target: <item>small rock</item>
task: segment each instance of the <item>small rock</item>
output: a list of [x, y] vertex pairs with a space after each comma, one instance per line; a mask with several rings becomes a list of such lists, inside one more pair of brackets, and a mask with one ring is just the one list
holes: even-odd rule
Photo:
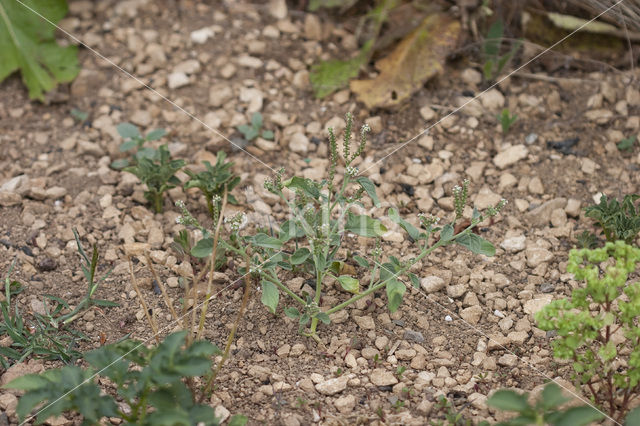
[[29, 189], [29, 178], [26, 174], [22, 174], [14, 177], [4, 182], [0, 187], [0, 192], [14, 192], [18, 194], [22, 195], [26, 194]]
[[4, 386], [13, 380], [19, 377], [23, 376], [27, 374], [39, 374], [45, 370], [42, 362], [38, 360], [33, 359], [28, 362], [24, 361], [19, 363], [17, 363], [8, 368], [0, 378], [0, 386]]
[[56, 260], [49, 257], [43, 257], [38, 260], [37, 266], [39, 271], [46, 272], [51, 271], [56, 269], [58, 265], [57, 264]]
[[501, 365], [509, 367], [514, 367], [516, 366], [518, 361], [518, 357], [513, 354], [509, 353], [501, 356], [497, 361], [499, 365]]
[[302, 133], [297, 132], [290, 136], [289, 143], [289, 148], [294, 152], [307, 153], [309, 145], [309, 139]]
[[288, 11], [286, 0], [270, 0], [269, 5], [269, 12], [271, 16], [279, 20], [286, 18]]
[[55, 186], [54, 187], [48, 188], [45, 192], [46, 197], [49, 199], [59, 199], [64, 197], [67, 193], [67, 189], [63, 187]]
[[524, 250], [526, 247], [526, 238], [524, 235], [512, 237], [504, 239], [500, 245], [502, 248], [509, 252], [515, 253]]
[[277, 357], [287, 357], [289, 354], [291, 350], [291, 345], [287, 344], [285, 344], [281, 346], [276, 350], [276, 354], [279, 356]]
[[223, 406], [219, 405], [215, 408], [214, 413], [216, 418], [220, 423], [221, 424], [225, 422], [230, 416], [230, 411]]
[[530, 315], [534, 315], [553, 300], [553, 296], [549, 294], [542, 294], [535, 298], [528, 300], [524, 303], [523, 308], [524, 312]]
[[374, 385], [379, 386], [389, 386], [397, 384], [398, 380], [395, 375], [386, 369], [379, 368], [373, 370], [369, 376], [370, 380]]
[[408, 329], [404, 332], [403, 338], [404, 340], [417, 342], [418, 343], [422, 343], [426, 340], [425, 339], [422, 333], [417, 331], [416, 331]]
[[370, 316], [354, 316], [354, 319], [358, 326], [366, 330], [375, 330], [375, 324], [373, 318]]
[[465, 293], [467, 288], [466, 288], [465, 284], [456, 284], [448, 286], [447, 287], [447, 295], [452, 298], [455, 299], [462, 297]]
[[485, 186], [479, 190], [474, 200], [474, 205], [477, 209], [482, 210], [486, 209], [490, 206], [495, 206], [501, 201], [502, 197], [498, 194], [492, 192], [490, 188]]
[[550, 219], [551, 221], [552, 226], [558, 228], [564, 226], [567, 222], [567, 215], [564, 209], [559, 208], [552, 211]]
[[320, 20], [317, 15], [313, 13], [308, 13], [310, 14], [306, 14], [304, 22], [304, 34], [307, 39], [314, 40], [322, 40], [323, 36], [323, 32], [322, 27]]
[[495, 111], [499, 109], [504, 107], [505, 99], [501, 92], [494, 88], [486, 92], [480, 96], [480, 100], [483, 106], [491, 111]]
[[613, 116], [613, 111], [606, 109], [598, 109], [594, 110], [590, 110], [584, 113], [585, 118], [598, 124], [605, 124], [610, 121]]
[[550, 220], [552, 211], [559, 208], [564, 208], [567, 202], [566, 198], [559, 197], [552, 200], [546, 202], [540, 206], [532, 210], [525, 214], [525, 218], [528, 223], [532, 226], [544, 226], [548, 224]]
[[179, 74], [181, 73], [187, 75], [191, 75], [200, 72], [201, 68], [200, 62], [195, 59], [190, 59], [179, 63], [174, 67], [173, 72], [175, 74]]
[[209, 93], [209, 105], [214, 107], [218, 107], [222, 106], [226, 103], [233, 98], [233, 92], [230, 86], [226, 84], [222, 85], [216, 85], [211, 87]]
[[209, 27], [205, 27], [198, 30], [192, 31], [190, 35], [191, 41], [197, 44], [203, 44], [210, 38], [214, 36], [214, 31]]
[[534, 268], [542, 263], [547, 262], [553, 259], [553, 254], [548, 250], [543, 248], [535, 247], [526, 249], [525, 253], [527, 260], [527, 265]]
[[476, 70], [472, 68], [467, 68], [461, 73], [461, 77], [462, 81], [469, 85], [477, 85], [481, 83], [482, 81], [482, 74]]
[[475, 392], [471, 394], [467, 398], [473, 407], [479, 410], [487, 410], [487, 396], [477, 392]]
[[[104, 155], [104, 150], [96, 143], [91, 142], [87, 141], [78, 141], [77, 143], [78, 153], [82, 155], [88, 155], [96, 157], [100, 157]], [[133, 122], [133, 117], [132, 120]]]
[[334, 405], [339, 412], [343, 414], [347, 414], [351, 412], [355, 406], [356, 400], [354, 395], [346, 395], [339, 398], [334, 401]]
[[543, 187], [541, 179], [539, 177], [535, 176], [530, 181], [528, 185], [528, 189], [531, 194], [543, 194], [544, 192], [544, 187]]
[[21, 204], [23, 198], [18, 194], [14, 192], [6, 191], [0, 191], [0, 206], [4, 207], [8, 207]]
[[261, 110], [263, 105], [263, 93], [259, 89], [253, 88], [241, 88], [239, 96], [241, 102], [248, 103], [247, 112], [252, 113], [257, 112]]
[[263, 67], [263, 62], [261, 59], [247, 55], [242, 55], [238, 57], [237, 62], [239, 66], [256, 69], [259, 68]]
[[569, 199], [567, 202], [565, 209], [566, 214], [572, 217], [577, 217], [580, 215], [581, 207], [581, 201], [576, 199]]
[[345, 375], [339, 377], [330, 379], [322, 382], [315, 385], [315, 389], [320, 393], [324, 395], [333, 395], [342, 391], [346, 389], [349, 377]]
[[168, 79], [168, 85], [169, 89], [175, 89], [186, 86], [190, 83], [189, 77], [184, 73], [179, 72], [177, 73], [173, 73], [169, 74]]
[[462, 310], [459, 314], [462, 319], [471, 324], [476, 324], [479, 322], [483, 312], [482, 307], [477, 305], [475, 306], [471, 306]]
[[519, 161], [527, 157], [528, 153], [528, 150], [525, 145], [519, 144], [510, 147], [499, 153], [494, 157], [493, 162], [498, 168], [503, 169], [518, 162]]
[[440, 277], [433, 275], [422, 278], [420, 282], [422, 288], [429, 294], [434, 293], [440, 290], [445, 287], [445, 280]]
[[436, 116], [435, 112], [432, 108], [428, 106], [424, 106], [419, 111], [421, 116], [424, 120], [429, 121], [433, 120]]

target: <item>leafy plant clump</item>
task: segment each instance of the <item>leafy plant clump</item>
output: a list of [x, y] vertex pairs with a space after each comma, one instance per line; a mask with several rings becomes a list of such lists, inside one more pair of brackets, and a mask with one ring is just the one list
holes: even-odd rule
[[[528, 392], [521, 394], [512, 390], [504, 389], [496, 391], [487, 401], [488, 405], [504, 411], [514, 412], [519, 415], [507, 421], [497, 423], [496, 426], [537, 425], [572, 426], [579, 426], [588, 425], [605, 417], [602, 413], [591, 406], [586, 405], [561, 408], [562, 405], [571, 400], [563, 395], [560, 387], [554, 383], [550, 383], [545, 386], [535, 404], [530, 404]], [[489, 422], [481, 422], [479, 426], [489, 426]]]
[[504, 108], [501, 112], [498, 118], [500, 122], [503, 134], [507, 134], [512, 126], [519, 117], [515, 114], [512, 115], [508, 109]]
[[621, 203], [616, 199], [608, 200], [607, 196], [603, 194], [600, 199], [599, 204], [591, 206], [585, 207], [585, 216], [589, 217], [597, 221], [598, 225], [601, 227], [607, 241], [612, 242], [618, 240], [622, 240], [628, 244], [632, 244], [640, 231], [640, 207], [636, 207], [635, 202], [640, 199], [640, 195], [635, 194], [631, 195], [625, 195]]
[[[283, 169], [265, 183], [266, 189], [280, 197], [289, 208], [293, 218], [280, 224], [277, 236], [260, 233], [244, 239], [255, 248], [252, 264], [253, 272], [261, 279], [262, 303], [274, 314], [278, 308], [280, 291], [288, 296], [298, 305], [286, 307], [284, 311], [286, 315], [299, 321], [300, 332], [319, 341], [317, 334], [318, 322], [330, 323], [330, 315], [379, 290], [386, 290], [389, 310], [395, 312], [402, 302], [406, 287], [401, 277], [406, 276], [414, 286], [419, 287], [419, 278], [409, 270], [437, 248], [455, 243], [468, 248], [475, 253], [493, 255], [495, 250], [491, 243], [471, 231], [488, 217], [497, 214], [505, 204], [504, 200], [484, 213], [474, 211], [469, 225], [456, 233], [455, 223], [461, 219], [468, 196], [468, 182], [454, 189], [456, 215], [452, 223], [438, 228], [438, 218], [420, 215], [420, 230], [400, 217], [396, 209], [390, 208], [387, 213], [391, 220], [400, 225], [420, 249], [418, 256], [402, 261], [392, 256], [385, 256], [380, 245], [380, 237], [387, 231], [382, 222], [367, 215], [353, 213], [367, 197], [376, 206], [380, 206], [374, 185], [368, 178], [358, 175], [358, 169], [352, 165], [364, 150], [369, 129], [366, 124], [360, 130], [358, 147], [351, 151], [353, 117], [348, 113], [341, 156], [339, 152], [336, 137], [330, 128], [330, 164], [327, 178], [319, 182], [295, 176], [285, 180]], [[345, 263], [339, 256], [345, 231], [375, 240], [370, 261], [361, 256], [354, 256], [354, 261], [371, 272], [369, 283], [363, 283], [351, 273], [345, 272]], [[311, 295], [304, 291], [299, 295], [283, 283], [283, 274], [289, 271], [305, 277], [313, 277], [315, 288]], [[323, 291], [333, 281], [343, 290], [352, 294], [351, 298], [339, 304], [321, 309], [320, 304]], [[344, 162], [345, 172], [341, 182], [336, 177], [339, 160]], [[293, 199], [288, 199], [285, 191], [290, 191], [295, 195]]]
[[151, 158], [145, 157], [138, 158], [138, 162], [136, 165], [127, 167], [124, 170], [137, 176], [147, 187], [147, 191], [144, 192], [144, 196], [150, 203], [153, 209], [157, 213], [163, 213], [164, 192], [181, 184], [181, 182], [174, 174], [187, 164], [181, 159], [172, 160], [167, 145], [163, 145], [158, 148], [155, 157]]
[[483, 59], [484, 57], [483, 73], [485, 80], [492, 81], [500, 74], [506, 65], [520, 48], [522, 44], [522, 40], [517, 40], [513, 45], [512, 49], [505, 54], [501, 54], [501, 50], [503, 41], [504, 27], [502, 20], [496, 20], [489, 28], [487, 35], [483, 44]]
[[259, 137], [269, 140], [273, 139], [274, 135], [271, 130], [262, 130], [263, 122], [262, 115], [258, 112], [254, 112], [251, 118], [250, 124], [245, 124], [237, 126], [237, 130], [241, 132], [247, 141], [251, 141]]
[[617, 421], [621, 422], [629, 408], [632, 401], [640, 396], [640, 327], [638, 323], [640, 316], [640, 282], [627, 283], [630, 274], [634, 272], [640, 259], [640, 250], [620, 241], [607, 242], [604, 248], [571, 250], [567, 271], [573, 273], [576, 279], [586, 281], [586, 287], [573, 290], [571, 298], [553, 301], [535, 315], [540, 329], [547, 330], [556, 330], [559, 337], [552, 342], [555, 357], [573, 361], [574, 376], [577, 382], [589, 391], [595, 404]]
[[[142, 342], [127, 340], [86, 353], [84, 358], [92, 368], [85, 369], [75, 366], [67, 366], [60, 369], [53, 369], [37, 375], [31, 374], [19, 377], [4, 387], [26, 391], [17, 404], [17, 412], [22, 421], [35, 409], [39, 408], [36, 421], [39, 425], [50, 417], [70, 411], [80, 413], [84, 419], [83, 424], [100, 424], [103, 417], [115, 417], [125, 420], [128, 424], [149, 425], [219, 425], [212, 407], [195, 403], [194, 395], [182, 380], [207, 374], [211, 367], [211, 357], [218, 352], [216, 346], [206, 341], [198, 341], [185, 346], [186, 330], [169, 335], [158, 347], [146, 347]], [[117, 398], [102, 391], [94, 379], [99, 375], [106, 378], [116, 387]]]
[[[77, 46], [59, 46], [55, 38], [55, 24], [66, 16], [68, 8], [66, 0], [23, 0], [19, 2], [11, 0], [0, 0], [0, 69], [0, 82], [15, 71], [21, 71], [22, 80], [27, 87], [31, 99], [45, 100], [44, 93], [53, 89], [58, 83], [71, 82], [79, 72], [77, 56]], [[50, 23], [41, 18], [38, 14], [46, 18]]]
[[137, 126], [127, 122], [124, 122], [117, 125], [116, 129], [119, 135], [123, 138], [123, 142], [119, 148], [120, 152], [136, 151], [130, 159], [122, 159], [116, 160], [111, 163], [111, 167], [118, 170], [126, 167], [135, 165], [143, 158], [153, 159], [157, 158], [158, 152], [153, 148], [144, 146], [145, 143], [155, 141], [160, 139], [166, 135], [166, 130], [161, 128], [152, 130], [144, 136], [141, 134]]
[[[221, 198], [225, 190], [229, 192], [239, 184], [240, 178], [234, 175], [231, 170], [234, 164], [233, 162], [225, 162], [226, 154], [224, 151], [219, 151], [216, 157], [216, 163], [213, 167], [207, 160], [203, 162], [207, 170], [197, 173], [185, 168], [185, 172], [190, 178], [184, 185], [184, 190], [195, 187], [199, 189], [205, 197], [210, 215], [213, 219], [215, 206], [213, 201], [215, 197]], [[234, 204], [238, 202], [233, 195], [228, 194], [228, 201]]]

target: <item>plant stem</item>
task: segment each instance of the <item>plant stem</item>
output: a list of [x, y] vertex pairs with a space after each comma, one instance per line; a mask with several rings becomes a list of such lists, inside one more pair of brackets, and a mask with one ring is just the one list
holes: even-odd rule
[[152, 194], [153, 202], [153, 206], [155, 213], [162, 213], [163, 211], [163, 198], [162, 193], [154, 192]]
[[[222, 202], [219, 215], [214, 234], [212, 253], [210, 258], [211, 260], [208, 283], [207, 286], [206, 298], [200, 314], [200, 320], [196, 337], [196, 340], [201, 338], [202, 332], [204, 327], [205, 317], [208, 307], [213, 282], [213, 278], [215, 267], [215, 261], [217, 253], [218, 243], [220, 231], [222, 224], [224, 215], [224, 211], [226, 206], [228, 193], [226, 185], [225, 185]], [[196, 293], [195, 285], [194, 287], [193, 292]], [[193, 309], [196, 309], [195, 304]]]
[[[220, 370], [228, 358], [232, 342], [233, 342], [238, 325], [244, 314], [245, 309], [248, 303], [251, 285], [250, 278], [250, 274], [246, 273], [244, 276], [245, 287], [241, 305], [228, 337], [223, 355], [212, 374], [207, 383], [201, 397], [211, 392], [213, 384]], [[249, 256], [245, 251], [244, 259], [247, 270], [250, 268], [250, 260]]]
[[133, 265], [130, 255], [128, 258], [130, 268], [130, 272], [132, 280], [133, 285], [141, 305], [144, 311], [146, 317], [154, 334], [155, 339], [158, 345], [160, 344], [160, 340], [157, 328], [149, 313], [149, 310], [142, 294], [137, 283], [134, 272]]
[[287, 287], [278, 280], [275, 276], [263, 274], [262, 279], [272, 283], [277, 286], [288, 295], [295, 300], [304, 306], [306, 305], [306, 301], [297, 295]]

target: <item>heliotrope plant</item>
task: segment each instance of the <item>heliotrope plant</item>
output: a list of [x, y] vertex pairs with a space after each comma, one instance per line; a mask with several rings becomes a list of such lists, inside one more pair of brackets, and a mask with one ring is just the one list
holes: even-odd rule
[[[475, 209], [469, 224], [457, 233], [455, 225], [462, 218], [468, 195], [468, 181], [454, 189], [455, 215], [454, 222], [438, 227], [439, 218], [419, 214], [420, 229], [401, 218], [397, 210], [390, 207], [387, 213], [391, 220], [405, 230], [418, 247], [420, 253], [415, 257], [402, 261], [392, 256], [384, 256], [380, 244], [380, 238], [387, 230], [380, 220], [352, 211], [362, 207], [364, 199], [369, 198], [375, 207], [380, 207], [374, 184], [366, 177], [360, 175], [353, 162], [364, 152], [369, 128], [365, 123], [359, 134], [359, 144], [352, 153], [351, 149], [353, 118], [348, 113], [341, 156], [333, 130], [329, 128], [330, 162], [327, 178], [319, 182], [296, 176], [285, 180], [283, 168], [264, 183], [267, 190], [279, 196], [289, 209], [292, 217], [280, 225], [276, 236], [261, 232], [244, 239], [254, 247], [252, 272], [260, 277], [263, 303], [272, 313], [276, 312], [281, 291], [294, 301], [296, 306], [287, 306], [284, 311], [286, 315], [299, 320], [300, 332], [319, 341], [317, 327], [319, 322], [330, 323], [330, 315], [377, 291], [386, 289], [389, 311], [394, 312], [401, 304], [406, 288], [402, 278], [407, 277], [415, 287], [419, 287], [419, 278], [409, 270], [437, 248], [454, 243], [467, 247], [473, 252], [490, 256], [495, 252], [493, 245], [471, 231], [488, 217], [496, 215], [506, 204], [505, 200], [481, 213]], [[364, 285], [358, 278], [342, 273], [344, 264], [337, 254], [343, 245], [345, 232], [377, 240], [371, 252], [371, 261], [359, 256], [354, 257], [361, 267], [372, 270], [369, 283]], [[284, 271], [314, 277], [315, 289], [311, 294], [302, 291], [299, 295], [283, 283]], [[320, 308], [323, 289], [333, 281], [337, 282], [343, 290], [352, 294], [349, 299], [334, 306]], [[344, 164], [344, 174], [341, 181], [336, 177], [340, 158]], [[287, 195], [292, 193], [294, 198], [289, 199]]]

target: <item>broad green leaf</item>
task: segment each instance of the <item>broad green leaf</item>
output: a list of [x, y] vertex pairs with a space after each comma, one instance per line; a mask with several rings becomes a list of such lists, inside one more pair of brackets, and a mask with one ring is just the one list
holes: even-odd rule
[[303, 191], [307, 195], [317, 200], [320, 196], [320, 193], [318, 189], [315, 185], [310, 179], [295, 176], [284, 182], [284, 186], [290, 189], [299, 189]]
[[638, 407], [631, 411], [627, 416], [625, 420], [625, 426], [627, 426], [640, 425], [640, 407]]
[[252, 115], [251, 120], [251, 124], [254, 128], [258, 128], [262, 127], [263, 122], [262, 115], [258, 112], [254, 112]]
[[292, 307], [288, 307], [284, 309], [284, 311], [285, 315], [291, 318], [296, 319], [300, 317], [300, 313], [297, 308]]
[[138, 127], [132, 124], [127, 122], [122, 122], [124, 123], [119, 123], [116, 127], [118, 134], [124, 139], [129, 139], [139, 137], [140, 133]]
[[451, 240], [453, 238], [454, 234], [454, 227], [450, 224], [448, 224], [444, 226], [440, 232], [440, 238], [443, 242], [447, 242]]
[[327, 324], [331, 323], [330, 322], [330, 316], [323, 312], [320, 312], [315, 315], [316, 319], [317, 317], [322, 323]]
[[282, 241], [278, 239], [263, 233], [257, 233], [252, 239], [252, 243], [257, 246], [266, 248], [279, 249], [282, 247]]
[[125, 152], [133, 149], [137, 147], [137, 144], [135, 140], [130, 139], [120, 145], [119, 147], [119, 151], [121, 152]]
[[413, 240], [417, 241], [420, 237], [420, 231], [414, 226], [410, 223], [403, 219], [395, 208], [389, 208], [387, 213], [390, 219], [395, 223], [401, 226], [409, 235]]
[[542, 394], [541, 402], [545, 410], [555, 408], [570, 400], [570, 398], [565, 397], [562, 393], [562, 389], [555, 383], [551, 382], [544, 387]]
[[353, 258], [361, 267], [368, 268], [370, 267], [370, 265], [368, 261], [362, 257], [357, 255], [356, 254]]
[[229, 421], [228, 426], [245, 426], [248, 422], [248, 417], [243, 415], [237, 414], [233, 416], [232, 416], [230, 420]]
[[57, 44], [55, 37], [55, 27], [38, 16], [37, 13], [45, 17], [55, 25], [67, 14], [67, 5], [65, 0], [22, 0], [23, 5], [13, 0], [0, 0], [0, 81], [4, 80], [7, 76], [16, 71], [20, 70], [24, 82], [28, 89], [30, 98], [44, 101], [44, 93], [52, 89], [59, 83], [72, 81], [79, 71], [77, 56], [77, 46], [62, 47]]
[[[605, 416], [594, 408], [590, 406], [580, 406], [578, 407], [573, 407], [566, 410], [561, 417], [554, 422], [554, 426], [579, 426], [590, 425], [599, 420], [602, 420]], [[637, 423], [629, 423], [629, 425], [635, 424]]]
[[158, 128], [153, 130], [148, 133], [147, 134], [145, 138], [148, 141], [153, 141], [158, 140], [167, 134], [166, 130], [162, 128]]
[[110, 167], [113, 169], [118, 170], [123, 169], [129, 166], [129, 160], [127, 159], [118, 159], [120, 160], [115, 160], [111, 163]]
[[358, 294], [360, 289], [360, 285], [359, 280], [356, 279], [347, 275], [342, 275], [337, 278], [338, 282], [340, 283], [343, 289], [351, 293]]
[[356, 178], [356, 180], [362, 187], [372, 200], [375, 207], [380, 207], [380, 202], [377, 196], [375, 186], [371, 180], [363, 176]]
[[345, 231], [352, 232], [355, 234], [366, 237], [375, 237], [383, 235], [387, 230], [385, 226], [381, 222], [366, 215], [355, 215], [348, 211], [345, 227]]
[[263, 139], [271, 140], [274, 138], [274, 134], [273, 131], [269, 130], [264, 130], [261, 135]]
[[420, 282], [417, 276], [413, 273], [408, 273], [408, 275], [414, 288], [420, 288]]
[[25, 391], [29, 391], [45, 387], [51, 382], [39, 374], [27, 374], [14, 379], [3, 387], [9, 389], [16, 389]]
[[634, 136], [627, 138], [623, 139], [617, 144], [617, 148], [622, 151], [630, 150], [633, 146], [636, 140], [636, 136]]
[[519, 394], [514, 391], [501, 389], [495, 392], [487, 401], [488, 405], [506, 411], [524, 412], [528, 407], [527, 396]]
[[402, 303], [404, 293], [406, 292], [406, 288], [404, 284], [398, 280], [392, 278], [386, 285], [386, 291], [388, 299], [388, 307], [390, 312], [392, 313], [396, 311]]
[[504, 31], [503, 24], [501, 19], [497, 19], [491, 26], [488, 31], [487, 36], [484, 42], [484, 54], [487, 56], [496, 56], [500, 53], [499, 50], [501, 44]]
[[479, 236], [473, 233], [469, 233], [464, 235], [461, 235], [455, 239], [456, 243], [468, 249], [476, 254], [480, 254], [488, 256], [495, 256], [495, 248], [490, 242]]
[[297, 250], [291, 255], [290, 260], [291, 264], [296, 265], [303, 263], [311, 254], [309, 250], [305, 247], [304, 247]]
[[191, 250], [191, 255], [195, 257], [201, 258], [205, 258], [212, 255], [213, 247], [213, 238], [203, 238], [197, 242], [195, 246]]
[[275, 284], [268, 281], [261, 281], [262, 291], [261, 302], [267, 307], [271, 313], [275, 314], [279, 300], [279, 292]]

